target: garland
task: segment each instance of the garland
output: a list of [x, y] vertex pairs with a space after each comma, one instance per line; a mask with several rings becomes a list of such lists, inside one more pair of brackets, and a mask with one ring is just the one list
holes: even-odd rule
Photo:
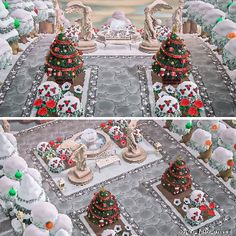
[[180, 72], [188, 72], [189, 68], [190, 70], [190, 65], [186, 66], [188, 67], [182, 68], [177, 68], [165, 65], [160, 62], [161, 61], [156, 60], [156, 64], [157, 62], [161, 67], [171, 71], [173, 71], [177, 72], [175, 71]]
[[169, 38], [169, 41], [174, 44], [183, 45], [185, 45], [184, 42], [175, 40], [171, 38]]
[[80, 53], [77, 49], [76, 53], [69, 55], [64, 55], [58, 54], [54, 52], [52, 51], [54, 50], [50, 50], [51, 54], [56, 57], [58, 58], [65, 59], [75, 58], [76, 56], [80, 55]]
[[[171, 171], [170, 170], [171, 175], [175, 176], [174, 177], [179, 179], [184, 178], [189, 178], [190, 177], [190, 173], [188, 173], [185, 175], [183, 175], [179, 176], [175, 174]], [[171, 166], [170, 169], [171, 170], [172, 170]]]
[[191, 182], [193, 181], [189, 181], [189, 182], [185, 184], [181, 184], [181, 185], [176, 183], [176, 184], [173, 183], [169, 181], [167, 177], [165, 176], [168, 174], [164, 173], [163, 180], [164, 180], [170, 184], [171, 186], [178, 187], [186, 187], [187, 189], [187, 186], [191, 185]]
[[[108, 196], [106, 197], [101, 196], [101, 192], [98, 193], [98, 194], [100, 198], [104, 201], [106, 201], [110, 199], [111, 193], [108, 192]], [[111, 198], [114, 200], [116, 199]], [[96, 196], [95, 195], [95, 197], [96, 197]]]
[[109, 218], [100, 217], [93, 213], [91, 209], [91, 207], [88, 208], [89, 213], [93, 215], [94, 218], [95, 216], [95, 218], [100, 220], [101, 219], [110, 221], [108, 220], [112, 219], [116, 218], [115, 219], [119, 218], [118, 214], [119, 216], [119, 212], [118, 212], [114, 215], [109, 217]]
[[70, 40], [66, 41], [62, 41], [58, 39], [58, 36], [55, 40], [56, 43], [59, 44], [66, 45], [70, 45], [72, 42]]
[[190, 53], [188, 50], [187, 53], [184, 55], [177, 55], [170, 53], [166, 52], [163, 47], [162, 45], [161, 47], [161, 51], [162, 49], [163, 53], [169, 57], [171, 57], [177, 59], [182, 59], [183, 58], [184, 59], [188, 57], [189, 57]]
[[49, 63], [47, 60], [45, 64], [48, 66], [48, 67], [53, 69], [56, 70], [64, 72], [73, 71], [75, 71], [79, 69], [83, 66], [83, 63], [82, 63], [79, 65], [75, 67], [69, 68], [64, 68], [56, 66], [49, 64]]
[[100, 210], [101, 211], [110, 211], [114, 209], [114, 208], [117, 204], [116, 203], [111, 207], [107, 208], [103, 208], [96, 204], [96, 202], [94, 202], [93, 205], [97, 207], [96, 208]]

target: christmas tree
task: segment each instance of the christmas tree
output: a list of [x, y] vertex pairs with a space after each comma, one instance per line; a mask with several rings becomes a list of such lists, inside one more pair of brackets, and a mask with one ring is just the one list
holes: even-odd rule
[[161, 179], [161, 182], [162, 186], [174, 195], [179, 194], [184, 192], [192, 186], [192, 178], [190, 172], [190, 171], [186, 166], [186, 165], [185, 161], [180, 158], [177, 158], [174, 162], [169, 164], [169, 168], [166, 170]]
[[55, 79], [55, 80], [58, 84], [62, 84], [66, 82], [69, 82], [73, 84], [73, 79], [78, 79], [78, 75], [84, 71], [83, 66], [83, 61], [82, 56], [81, 58], [82, 53], [76, 49], [71, 41], [66, 37], [64, 33], [59, 33], [56, 37], [50, 48], [50, 50], [46, 58], [45, 67], [45, 71], [49, 77], [51, 77]]
[[161, 77], [164, 84], [177, 84], [181, 83], [181, 80], [188, 77], [190, 68], [190, 62], [189, 58], [190, 56], [190, 52], [186, 49], [184, 41], [178, 37], [175, 33], [171, 33], [170, 35], [169, 33], [167, 40], [163, 42], [160, 49], [153, 58], [155, 61], [152, 66], [152, 69], [154, 73]]
[[87, 209], [87, 216], [90, 221], [96, 225], [100, 227], [104, 227], [112, 224], [116, 222], [120, 217], [120, 211], [115, 196], [113, 195], [108, 191], [103, 188], [99, 191], [99, 192], [94, 194], [94, 197]]

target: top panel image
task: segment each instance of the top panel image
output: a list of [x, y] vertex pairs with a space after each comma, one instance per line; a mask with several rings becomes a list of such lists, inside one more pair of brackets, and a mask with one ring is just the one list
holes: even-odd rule
[[236, 2], [225, 0], [186, 1], [182, 0], [122, 0], [118, 1], [98, 0], [71, 1], [61, 0], [0, 0], [0, 117], [216, 117], [236, 117]]

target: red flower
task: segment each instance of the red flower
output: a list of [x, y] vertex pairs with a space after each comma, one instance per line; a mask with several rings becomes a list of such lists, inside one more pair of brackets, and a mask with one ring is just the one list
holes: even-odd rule
[[71, 158], [70, 161], [69, 159], [67, 163], [70, 167], [71, 166], [75, 163], [74, 162]]
[[106, 124], [105, 123], [101, 123], [100, 126], [101, 128], [105, 128]]
[[43, 107], [39, 109], [37, 113], [39, 116], [45, 116], [49, 113], [48, 112], [47, 108]]
[[189, 106], [190, 102], [187, 98], [183, 98], [180, 103], [180, 105], [184, 107]]
[[199, 109], [203, 107], [203, 102], [201, 100], [197, 100], [194, 102], [194, 106], [195, 106]]
[[49, 145], [52, 146], [56, 145], [55, 144], [55, 143], [52, 139], [50, 142], [49, 140]]
[[126, 140], [121, 140], [120, 143], [121, 146], [126, 146], [127, 142]]
[[115, 135], [114, 138], [114, 140], [120, 140], [120, 135]]
[[198, 110], [193, 106], [189, 108], [188, 113], [190, 116], [197, 116], [198, 114]]
[[65, 159], [66, 161], [67, 157], [65, 154], [61, 154], [60, 159], [64, 161]]
[[108, 124], [111, 125], [113, 124], [113, 121], [112, 120], [108, 120]]
[[216, 206], [217, 205], [213, 202], [210, 202], [209, 204], [209, 208], [214, 209]]
[[61, 143], [63, 140], [63, 138], [61, 137], [57, 137], [56, 141], [57, 139], [57, 142]]
[[199, 209], [202, 211], [206, 211], [208, 209], [206, 205], [202, 205], [202, 207], [201, 205]]
[[34, 8], [34, 11], [37, 15], [38, 13], [38, 9], [36, 8]]
[[42, 105], [43, 101], [41, 99], [37, 99], [36, 101], [35, 99], [34, 106], [39, 107]]
[[56, 102], [54, 100], [50, 100], [46, 102], [46, 106], [51, 109], [55, 108], [56, 106]]
[[214, 215], [215, 217], [215, 213], [214, 210], [210, 210], [212, 209], [208, 210], [208, 215], [213, 217]]
[[59, 144], [54, 145], [56, 146], [57, 149], [60, 145], [61, 144]]

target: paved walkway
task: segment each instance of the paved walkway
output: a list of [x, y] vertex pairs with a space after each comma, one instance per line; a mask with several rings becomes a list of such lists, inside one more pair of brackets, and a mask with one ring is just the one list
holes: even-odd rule
[[[165, 160], [159, 164], [131, 175], [127, 175], [124, 179], [110, 183], [107, 187], [112, 193], [116, 195], [120, 202], [147, 236], [179, 236], [183, 235], [180, 231], [179, 227], [174, 223], [170, 216], [152, 196], [144, 188], [143, 183], [151, 179], [160, 177], [168, 165], [167, 160]], [[212, 196], [217, 203], [221, 206], [232, 219], [223, 223], [221, 227], [217, 226], [213, 229], [218, 230], [232, 229], [232, 236], [236, 235], [236, 229], [235, 225], [236, 217], [236, 206], [234, 201], [228, 198], [221, 188], [199, 168], [194, 159], [190, 160], [186, 155], [181, 145], [177, 145], [167, 138], [166, 131], [158, 125], [156, 126], [147, 124], [147, 121], [139, 121], [140, 128], [155, 141], [159, 141], [162, 145], [168, 156], [173, 160], [178, 154], [185, 158], [190, 169], [195, 182], [201, 185], [208, 194]], [[75, 121], [59, 123], [36, 130], [33, 132], [29, 132], [17, 137], [20, 156], [24, 156], [29, 166], [33, 166], [31, 156], [32, 154], [27, 151], [35, 146], [41, 141], [49, 140], [58, 136], [69, 136], [88, 127], [96, 127], [102, 121]], [[85, 195], [72, 198], [62, 204], [45, 180], [43, 186], [51, 201], [56, 205], [60, 212], [68, 212], [79, 209], [88, 205], [93, 196], [93, 192], [89, 192]], [[75, 227], [73, 235], [83, 236]], [[216, 235], [225, 235], [220, 233]]]

